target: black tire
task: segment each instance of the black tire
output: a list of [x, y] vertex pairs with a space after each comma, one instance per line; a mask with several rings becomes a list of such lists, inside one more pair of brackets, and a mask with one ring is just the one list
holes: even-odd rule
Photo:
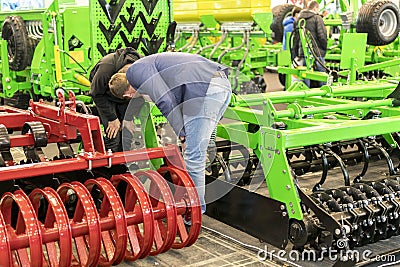
[[11, 70], [18, 71], [24, 70], [28, 66], [30, 53], [28, 35], [26, 27], [24, 22], [22, 18], [18, 16], [9, 16], [4, 20], [2, 28], [2, 39], [8, 41], [8, 52], [9, 66]]
[[28, 53], [29, 53], [27, 57], [27, 66], [30, 66], [32, 62], [33, 57], [36, 47], [40, 40], [32, 38], [33, 37], [28, 37], [28, 45], [29, 43], [28, 49]]
[[270, 26], [270, 28], [273, 32], [273, 39], [278, 42], [282, 42], [283, 38], [284, 27], [283, 26], [283, 20], [289, 15], [291, 15], [292, 10], [295, 6], [296, 5], [288, 4], [284, 4], [276, 7], [273, 13], [273, 21]]
[[4, 98], [4, 105], [6, 105], [17, 108], [25, 110], [27, 110], [29, 106], [29, 102], [31, 98], [30, 94], [28, 93], [17, 92], [10, 98]]
[[399, 33], [400, 29], [400, 19], [399, 10], [395, 4], [389, 0], [373, 0], [366, 3], [360, 8], [357, 20], [356, 27], [356, 31], [360, 33], [368, 33], [368, 37], [367, 42], [370, 45], [386, 45], [394, 41], [397, 37]]

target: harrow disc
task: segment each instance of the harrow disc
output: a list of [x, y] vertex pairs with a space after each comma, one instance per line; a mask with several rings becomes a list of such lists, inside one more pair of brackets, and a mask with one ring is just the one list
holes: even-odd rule
[[67, 183], [60, 186], [57, 191], [61, 197], [63, 202], [70, 201], [72, 199], [76, 198], [76, 205], [72, 220], [70, 222], [71, 227], [78, 226], [83, 226], [87, 231], [86, 233], [75, 236], [73, 241], [76, 251], [73, 260], [74, 265], [78, 264], [81, 266], [94, 266], [99, 260], [101, 249], [101, 232], [99, 215], [98, 215], [94, 201], [86, 187], [82, 184], [77, 182], [73, 182], [69, 184]]
[[130, 174], [118, 175], [112, 177], [111, 181], [116, 188], [120, 188], [119, 185], [125, 189], [121, 194], [124, 200], [124, 208], [127, 216], [134, 215], [142, 217], [142, 224], [137, 224], [129, 225], [127, 229], [128, 233], [128, 244], [126, 254], [126, 259], [132, 261], [137, 259], [146, 257], [150, 252], [154, 239], [154, 216], [150, 202], [150, 199], [140, 181], [136, 176]]
[[[106, 266], [117, 265], [125, 259], [131, 261], [151, 255], [156, 255], [172, 248], [180, 248], [194, 244], [199, 234], [201, 223], [201, 210], [195, 186], [186, 173], [173, 167], [164, 167], [158, 171], [140, 171], [135, 174], [114, 175], [110, 181], [104, 178], [90, 179], [83, 184], [76, 181], [60, 185], [57, 191], [48, 187], [34, 189], [28, 197], [21, 189], [12, 193], [6, 192], [0, 200], [0, 259], [0, 266]], [[183, 218], [191, 219], [193, 225], [188, 233], [185, 227]], [[171, 174], [173, 185], [169, 185], [162, 175], [166, 176], [167, 172]], [[150, 183], [142, 183], [146, 180]]]
[[[179, 240], [176, 240], [172, 247], [177, 249], [192, 245], [197, 239], [198, 234], [199, 236], [201, 225], [201, 209], [200, 204], [194, 184], [190, 177], [185, 173], [177, 168], [169, 167], [163, 167], [158, 170], [164, 177], [168, 172], [170, 176], [172, 181], [173, 182], [171, 186], [174, 186], [174, 198], [176, 202], [183, 200], [188, 204], [189, 208], [185, 214], [178, 215], [177, 219], [177, 223]], [[184, 221], [191, 222], [190, 229], [188, 234], [185, 226]]]
[[63, 204], [57, 192], [50, 188], [47, 187], [43, 189], [35, 188], [29, 196], [31, 202], [37, 214], [39, 209], [43, 206], [47, 207], [45, 220], [39, 219], [41, 233], [51, 232], [58, 233], [58, 240], [49, 242], [43, 241], [45, 245], [48, 257], [47, 261], [51, 267], [52, 266], [67, 267], [71, 265], [72, 255], [72, 245], [71, 243], [72, 235], [68, 217]]
[[176, 207], [172, 192], [169, 188], [168, 184], [162, 176], [156, 172], [151, 170], [144, 172], [137, 172], [134, 174], [142, 179], [146, 178], [150, 180], [149, 192], [150, 200], [153, 209], [159, 209], [164, 210], [166, 215], [165, 219], [163, 218], [155, 218], [154, 225], [154, 248], [150, 251], [150, 255], [156, 255], [163, 252], [167, 251], [171, 248], [176, 236], [177, 230], [177, 214]]

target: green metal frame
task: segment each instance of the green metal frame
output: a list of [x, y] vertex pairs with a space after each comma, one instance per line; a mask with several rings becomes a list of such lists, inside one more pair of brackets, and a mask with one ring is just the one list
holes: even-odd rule
[[46, 9], [39, 9], [27, 11], [0, 12], [0, 22], [4, 21], [9, 15], [20, 16], [26, 24], [35, 21], [41, 23], [43, 30], [43, 36], [34, 51], [31, 65], [22, 71], [13, 71], [9, 69], [8, 60], [8, 50], [6, 41], [0, 39], [0, 50], [2, 89], [0, 97], [10, 98], [17, 92], [29, 93], [34, 96], [55, 98], [55, 92], [57, 88], [61, 88], [74, 91], [78, 99], [88, 102], [92, 99], [87, 96], [89, 89], [88, 77], [92, 67], [105, 55], [119, 48], [130, 46], [135, 48], [142, 54], [146, 55], [166, 51], [166, 39], [167, 29], [171, 21], [172, 9], [168, 0], [160, 0], [154, 5], [153, 1], [128, 0], [115, 2], [109, 15], [105, 12], [106, 8], [98, 1], [90, 1], [88, 6], [76, 6], [69, 3], [63, 4], [56, 0]]
[[[290, 55], [282, 51], [282, 45], [279, 43], [273, 45], [271, 36], [272, 32], [269, 28], [273, 19], [272, 13], [254, 13], [253, 18], [254, 24], [258, 26], [249, 31], [245, 26], [242, 30], [236, 29], [234, 24], [231, 29], [225, 24], [220, 25], [212, 15], [204, 15], [200, 17], [200, 23], [193, 23], [193, 29], [190, 29], [190, 25], [185, 25], [187, 29], [179, 31], [179, 23], [178, 26], [178, 37], [176, 41], [176, 50], [185, 52], [198, 53], [205, 57], [216, 61], [220, 61], [223, 65], [231, 66], [233, 74], [229, 76], [235, 86], [234, 90], [240, 93], [240, 84], [250, 81], [257, 75], [263, 75], [265, 67], [275, 67], [281, 65], [290, 66]], [[246, 58], [239, 70], [236, 65], [244, 58]], [[237, 71], [240, 72], [238, 82], [233, 80]], [[243, 45], [244, 39], [248, 38], [248, 45]], [[201, 22], [202, 28], [198, 27]], [[222, 52], [224, 56], [220, 58]]]
[[[290, 218], [302, 220], [303, 217], [300, 200], [296, 187], [296, 181], [292, 173], [286, 154], [288, 149], [314, 145], [322, 145], [337, 141], [377, 135], [383, 135], [393, 147], [398, 145], [389, 134], [400, 130], [400, 107], [395, 107], [393, 99], [384, 99], [397, 87], [396, 83], [384, 81], [377, 81], [373, 82], [362, 82], [350, 85], [326, 86], [316, 89], [309, 89], [300, 82], [295, 83], [291, 92], [276, 92], [254, 95], [235, 95], [223, 117], [236, 121], [232, 123], [219, 125], [217, 135], [222, 138], [241, 144], [250, 149], [256, 154], [260, 161], [263, 169], [270, 197], [274, 199], [285, 203]], [[382, 118], [365, 120], [365, 116], [372, 109], [382, 111]], [[288, 127], [284, 130], [274, 128], [275, 122], [284, 122]], [[283, 104], [287, 107], [281, 111], [275, 107]], [[251, 125], [258, 125], [259, 129], [253, 133]], [[337, 119], [325, 119], [327, 115], [335, 116]], [[367, 101], [361, 101], [349, 100], [356, 97]]]

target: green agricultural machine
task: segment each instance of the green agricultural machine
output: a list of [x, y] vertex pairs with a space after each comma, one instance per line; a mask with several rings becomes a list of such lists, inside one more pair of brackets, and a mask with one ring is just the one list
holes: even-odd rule
[[[399, 79], [392, 78], [372, 81], [361, 80], [345, 81], [310, 89], [302, 82], [296, 82], [286, 91], [246, 95], [235, 95], [224, 115], [225, 120], [218, 127], [217, 156], [209, 167], [208, 183], [206, 190], [207, 214], [230, 225], [245, 231], [279, 249], [310, 251], [327, 264], [333, 265], [326, 253], [333, 253], [339, 262], [336, 266], [353, 266], [348, 264], [358, 262], [361, 266], [380, 254], [398, 256], [398, 243], [400, 231], [400, 180], [398, 175], [400, 164], [399, 136], [400, 126], [400, 90]], [[367, 258], [354, 257], [366, 249], [371, 251]], [[295, 266], [315, 266], [297, 262]]]
[[1, 87], [0, 96], [6, 104], [26, 109], [30, 98], [36, 99], [41, 98], [52, 100], [56, 95], [56, 90], [60, 88], [75, 92], [77, 99], [86, 103], [92, 101], [88, 95], [90, 84], [88, 79], [91, 68], [105, 55], [122, 47], [134, 47], [140, 54], [147, 55], [167, 50], [167, 41], [173, 39], [173, 34], [168, 36], [168, 30], [171, 20], [171, 10], [170, 2], [165, 0], [153, 1], [89, 1], [89, 6], [80, 6], [70, 1], [60, 1], [56, 0], [46, 9], [6, 11], [0, 13], [0, 20], [2, 24], [0, 45], [1, 75]]
[[[298, 22], [299, 33], [301, 45], [305, 55], [303, 66], [300, 64], [293, 64], [289, 67], [279, 67], [278, 71], [281, 75], [286, 77], [285, 83], [285, 87], [289, 88], [292, 81], [298, 79], [302, 80], [307, 79], [332, 83], [345, 79], [375, 79], [387, 76], [397, 77], [400, 71], [397, 60], [399, 53], [398, 46], [399, 42], [398, 35], [400, 31], [400, 20], [399, 9], [392, 1], [386, 0], [373, 0], [363, 4], [359, 10], [358, 9], [358, 3], [340, 1], [345, 12], [341, 13], [341, 19], [336, 19], [330, 18], [325, 20], [325, 24], [336, 28], [340, 27], [340, 32], [339, 37], [336, 41], [332, 39], [328, 41], [328, 50], [325, 59], [327, 64], [323, 64], [325, 69], [325, 73], [313, 71], [318, 57], [313, 46], [312, 39], [306, 29], [304, 20]], [[350, 64], [350, 58], [356, 61]], [[358, 70], [356, 71], [349, 71], [350, 68]], [[354, 77], [348, 76], [350, 72]], [[358, 14], [353, 11], [358, 10]]]
[[[269, 2], [261, 1], [242, 2], [238, 1], [215, 1], [211, 4], [206, 1], [196, 1], [175, 1], [174, 17], [177, 22], [175, 41], [177, 51], [196, 53], [231, 67], [231, 82], [233, 90], [240, 94], [245, 94], [261, 92], [265, 92], [266, 86], [263, 76], [266, 67], [275, 68], [279, 65], [290, 65], [290, 55], [282, 50], [281, 44], [273, 42], [273, 33], [270, 27], [273, 17]], [[184, 10], [193, 10], [191, 13]]]

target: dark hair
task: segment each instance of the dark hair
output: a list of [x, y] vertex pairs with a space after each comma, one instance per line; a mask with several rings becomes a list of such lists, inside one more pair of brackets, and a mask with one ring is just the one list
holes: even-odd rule
[[294, 6], [292, 10], [292, 14], [293, 18], [296, 14], [300, 13], [301, 10], [303, 10], [299, 7], [295, 6], [295, 8]]
[[308, 3], [308, 7], [306, 7], [310, 10], [314, 9], [316, 7], [320, 8], [319, 7], [319, 3], [316, 1], [314, 0]]

